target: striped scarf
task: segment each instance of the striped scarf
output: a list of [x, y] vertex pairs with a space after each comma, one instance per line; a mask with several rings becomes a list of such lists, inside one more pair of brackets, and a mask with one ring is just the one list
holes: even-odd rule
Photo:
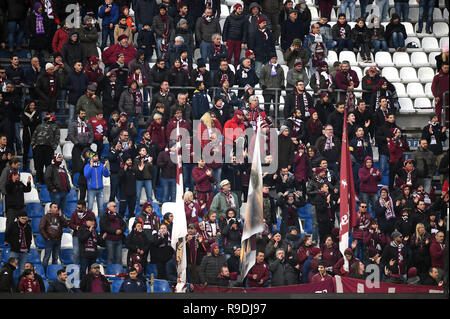
[[36, 11], [34, 11], [34, 13], [36, 17], [36, 35], [41, 35], [45, 34], [44, 24], [43, 23], [43, 19], [42, 15], [41, 15]]

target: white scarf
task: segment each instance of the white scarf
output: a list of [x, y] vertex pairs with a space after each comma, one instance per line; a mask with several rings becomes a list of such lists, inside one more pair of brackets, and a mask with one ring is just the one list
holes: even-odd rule
[[78, 122], [77, 126], [78, 132], [78, 134], [86, 134], [87, 132], [87, 125], [85, 121], [82, 121], [79, 117], [77, 118]]

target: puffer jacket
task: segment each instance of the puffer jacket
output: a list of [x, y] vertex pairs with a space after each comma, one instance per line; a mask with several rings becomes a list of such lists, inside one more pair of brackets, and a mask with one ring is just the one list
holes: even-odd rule
[[251, 47], [255, 54], [255, 60], [259, 62], [266, 63], [270, 60], [271, 57], [276, 56], [275, 43], [272, 32], [266, 28], [266, 32], [268, 37], [269, 38], [265, 39], [264, 33], [258, 30], [254, 33], [253, 37], [250, 38], [250, 42], [252, 43]]
[[87, 128], [88, 132], [82, 135], [78, 134], [78, 128], [77, 130], [78, 122], [78, 117], [73, 121], [71, 122], [69, 127], [68, 134], [68, 139], [75, 145], [79, 144], [83, 145], [90, 144], [92, 143], [94, 139], [94, 135], [92, 125], [90, 122], [87, 122]]
[[[58, 171], [58, 167], [53, 164], [49, 166], [48, 166], [45, 171], [45, 183], [49, 192], [56, 190], [57, 192], [61, 192], [62, 190], [61, 178], [59, 173]], [[65, 175], [66, 181], [67, 189], [69, 192], [71, 188], [68, 176], [68, 171], [64, 168], [62, 169], [65, 171], [66, 177]]]
[[437, 168], [437, 162], [436, 157], [431, 150], [427, 149], [425, 150], [419, 147], [413, 154], [412, 157], [416, 164], [416, 168], [419, 177], [426, 178], [430, 178], [434, 175]]
[[121, 94], [119, 102], [119, 111], [127, 113], [128, 116], [134, 116], [136, 113], [136, 108], [132, 95], [131, 95], [129, 90], [124, 90]]
[[[162, 38], [165, 31], [165, 24], [162, 20], [160, 14], [154, 16], [152, 29], [156, 38]], [[170, 39], [172, 35], [175, 31], [175, 28], [173, 22], [173, 18], [169, 16], [168, 17], [168, 25], [169, 23], [168, 30], [168, 35], [169, 33], [168, 39]]]
[[278, 13], [282, 10], [283, 6], [283, 0], [263, 0], [261, 4], [262, 4], [263, 11], [267, 13]]
[[39, 227], [39, 231], [44, 238], [44, 239], [57, 241], [61, 240], [63, 232], [63, 228], [68, 227], [68, 222], [63, 215], [61, 216], [57, 215], [53, 215], [49, 213], [42, 217]]
[[248, 29], [248, 25], [247, 27], [248, 22], [243, 14], [239, 15], [233, 12], [226, 18], [223, 28], [223, 43], [229, 40], [240, 41], [243, 43], [247, 43]]
[[218, 284], [218, 280], [217, 276], [221, 273], [221, 267], [226, 264], [226, 260], [225, 256], [219, 254], [218, 256], [212, 255], [208, 255], [204, 257], [200, 266], [199, 272], [200, 282], [203, 283], [207, 282], [209, 286], [215, 286]]
[[199, 43], [203, 41], [208, 42], [212, 42], [212, 35], [216, 33], [222, 34], [221, 33], [221, 29], [219, 21], [217, 18], [213, 18], [211, 22], [209, 23], [205, 23], [204, 19], [201, 17], [199, 17], [196, 22], [195, 33], [196, 38], [196, 42]]
[[[372, 173], [370, 173], [370, 169], [368, 169], [365, 164], [364, 166], [359, 169], [358, 174], [360, 181], [360, 192], [362, 192], [370, 194], [376, 194], [378, 190], [378, 184], [381, 180], [382, 179], [382, 175], [376, 167], [372, 167], [373, 169]], [[367, 156], [364, 161], [364, 165], [369, 159], [373, 161], [372, 157], [368, 156]]]
[[60, 141], [60, 130], [57, 124], [53, 122], [45, 122], [39, 125], [34, 132], [31, 139], [31, 145], [34, 146], [46, 145], [51, 146], [55, 151]]
[[[279, 88], [284, 85], [284, 71], [279, 63], [276, 67], [276, 75], [274, 76], [271, 75], [271, 71], [272, 67], [268, 62], [267, 64], [263, 66], [260, 72], [260, 82], [261, 86], [264, 86], [268, 88]], [[275, 95], [275, 91], [271, 90], [266, 90], [262, 92], [264, 93], [263, 94], [271, 95]]]
[[[68, 64], [69, 66], [73, 67], [74, 63], [79, 61], [83, 62], [84, 65], [87, 59], [88, 58], [84, 55], [84, 51], [83, 46], [79, 41], [79, 35], [77, 31], [72, 31], [69, 35], [68, 41], [62, 46], [61, 55], [62, 53], [64, 63]], [[78, 38], [74, 43], [71, 39], [71, 38], [74, 34], [78, 34]]]
[[270, 262], [269, 269], [272, 274], [271, 282], [272, 286], [278, 286], [293, 285], [298, 284], [299, 280], [297, 275], [296, 270], [291, 263], [285, 260], [281, 261], [280, 259], [277, 259], [271, 263]]
[[182, 26], [177, 25], [175, 30], [176, 31], [172, 33], [171, 39], [170, 37], [170, 42], [173, 46], [176, 36], [180, 36], [184, 39], [184, 43], [187, 47], [188, 49], [188, 54], [189, 56], [193, 55], [195, 47], [195, 44], [193, 34], [190, 29], [184, 29], [180, 27]]

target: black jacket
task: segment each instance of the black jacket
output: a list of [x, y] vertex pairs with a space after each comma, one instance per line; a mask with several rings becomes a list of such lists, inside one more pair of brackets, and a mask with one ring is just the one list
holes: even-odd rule
[[46, 72], [42, 72], [37, 78], [35, 87], [34, 91], [38, 100], [38, 104], [40, 111], [44, 111], [55, 112], [57, 107], [58, 92], [59, 92], [62, 85], [59, 81], [59, 77], [56, 76], [54, 77], [56, 93], [52, 96], [50, 96], [50, 78]]
[[[81, 280], [80, 285], [80, 289], [81, 291], [86, 293], [91, 292], [92, 286], [92, 282], [95, 276], [91, 273], [89, 273]], [[110, 284], [107, 279], [104, 275], [100, 274], [100, 277], [102, 284], [104, 292], [111, 292], [111, 289]]]
[[62, 47], [61, 53], [63, 57], [63, 60], [68, 66], [73, 67], [76, 62], [82, 62], [84, 66], [85, 62], [86, 63], [87, 58], [84, 54], [84, 51], [83, 46], [79, 41], [79, 34], [77, 39], [74, 43], [71, 39], [71, 36], [77, 32], [72, 32], [69, 34], [69, 38], [68, 40]]
[[294, 267], [287, 260], [281, 261], [277, 259], [269, 265], [269, 269], [272, 273], [272, 277], [271, 282], [272, 286], [278, 286], [293, 285], [298, 284], [299, 280], [298, 281], [298, 276]]
[[110, 80], [105, 76], [98, 81], [98, 90], [97, 88], [98, 95], [102, 97], [102, 101], [104, 110], [112, 110], [110, 111], [118, 110], [118, 105], [121, 94], [124, 88], [116, 81], [114, 85], [114, 96], [113, 93], [113, 88]]
[[55, 280], [50, 284], [48, 289], [47, 292], [50, 293], [69, 293], [71, 290], [68, 289], [65, 284], [59, 281], [60, 280]]
[[[9, 244], [10, 248], [12, 252], [20, 253], [20, 236], [19, 221], [17, 221], [12, 224], [11, 225], [5, 235], [5, 239]], [[28, 252], [29, 252], [32, 240], [32, 230], [30, 225], [28, 221], [24, 227], [26, 242], [26, 244]]]
[[150, 246], [150, 242], [143, 230], [140, 234], [134, 230], [133, 229], [129, 235], [128, 235], [126, 239], [125, 244], [128, 250], [127, 259], [127, 261], [129, 261], [132, 254], [136, 253], [137, 249], [143, 250], [145, 252], [149, 250]]
[[31, 12], [26, 19], [25, 24], [24, 31], [29, 40], [29, 48], [33, 50], [48, 50], [49, 39], [51, 39], [50, 34], [50, 22], [45, 11], [42, 11], [43, 23], [45, 33], [40, 35], [36, 34], [36, 16], [32, 9]]
[[78, 100], [86, 91], [88, 84], [88, 79], [86, 75], [82, 72], [79, 73], [73, 70], [67, 77], [64, 82], [64, 88], [69, 91], [68, 96], [68, 104], [76, 105]]
[[79, 255], [83, 258], [95, 258], [97, 255], [98, 249], [98, 245], [103, 246], [105, 245], [103, 238], [98, 234], [96, 230], [93, 231], [96, 232], [96, 237], [94, 247], [95, 251], [86, 251], [86, 245], [89, 239], [90, 240], [94, 240], [94, 234], [88, 230], [88, 228], [84, 223], [78, 230], [77, 236], [79, 241], [79, 251], [80, 249]]
[[25, 0], [4, 0], [2, 6], [2, 7], [5, 6], [5, 9], [8, 21], [22, 21], [26, 18], [27, 10], [29, 5], [29, 1]]
[[15, 284], [13, 276], [13, 274], [16, 269], [17, 268], [12, 265], [8, 263], [0, 270], [0, 293], [13, 293], [15, 290]]
[[379, 154], [389, 156], [390, 154], [388, 147], [388, 144], [386, 138], [392, 138], [392, 135], [390, 130], [393, 128], [397, 128], [398, 126], [394, 123], [385, 122], [383, 126], [378, 128], [376, 132], [376, 143], [378, 147]]
[[255, 60], [264, 64], [268, 62], [270, 58], [276, 55], [275, 44], [272, 32], [266, 29], [267, 37], [269, 38], [265, 39], [264, 33], [258, 30], [257, 30], [252, 38], [250, 38], [251, 47], [252, 47], [255, 54]]
[[[51, 192], [56, 189], [58, 192], [62, 191], [62, 186], [61, 179], [60, 175], [56, 166], [52, 164], [52, 165], [48, 166], [45, 171], [45, 182], [49, 192]], [[70, 191], [70, 188], [71, 189], [67, 171], [64, 167], [64, 169], [66, 176], [66, 180], [67, 190]]]
[[24, 207], [25, 207], [24, 200], [24, 193], [26, 192], [30, 192], [31, 190], [31, 182], [27, 183], [27, 185], [26, 185], [19, 181], [19, 182], [15, 183], [11, 182], [7, 182], [6, 187], [5, 185], [6, 193], [6, 207], [11, 208], [20, 209]]
[[135, 170], [131, 168], [127, 168], [127, 170], [122, 169], [119, 171], [120, 189], [120, 193], [125, 195], [130, 196], [136, 195], [136, 182], [137, 178], [136, 175], [137, 175]]
[[245, 17], [244, 14], [238, 15], [233, 11], [226, 19], [223, 28], [223, 41], [225, 42], [229, 40], [240, 41], [243, 43], [247, 43], [248, 29], [248, 21]]
[[151, 86], [156, 89], [158, 89], [163, 81], [167, 81], [168, 79], [169, 71], [167, 68], [163, 69], [161, 69], [155, 64], [150, 70], [149, 78], [147, 79], [150, 86]]
[[[442, 142], [444, 142], [448, 139], [446, 133], [442, 133], [442, 127], [438, 122], [437, 124], [433, 126], [434, 125], [429, 124], [424, 127], [422, 131], [422, 139], [427, 139], [428, 144], [428, 148], [432, 151], [434, 155], [439, 155], [443, 154]], [[431, 134], [429, 130], [429, 129], [431, 125], [433, 134]]]

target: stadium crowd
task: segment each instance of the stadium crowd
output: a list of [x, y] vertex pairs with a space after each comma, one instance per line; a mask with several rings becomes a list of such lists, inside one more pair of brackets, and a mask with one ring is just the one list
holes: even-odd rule
[[[387, 22], [388, 0], [376, 1], [381, 13], [366, 22], [369, 10], [361, 17], [355, 17], [355, 0], [342, 0], [336, 24], [329, 26], [333, 0], [297, 1], [266, 0], [234, 4], [222, 26], [220, 0], [127, 0], [83, 1], [81, 27], [73, 30], [65, 20], [64, 7], [72, 1], [0, 0], [0, 44], [11, 53], [10, 65], [0, 67], [0, 190], [3, 195], [6, 226], [3, 248], [11, 250], [0, 272], [0, 292], [69, 292], [66, 271], [62, 268], [46, 290], [43, 278], [27, 260], [36, 233], [32, 229], [24, 198], [36, 184], [40, 192], [48, 191], [51, 200], [39, 224], [39, 234], [45, 241], [44, 256], [38, 260], [45, 271], [60, 258], [63, 233], [70, 231], [73, 242], [72, 264], [80, 264], [80, 292], [110, 292], [111, 284], [101, 271], [101, 265], [122, 264], [122, 248], [126, 246], [126, 277], [121, 286], [120, 292], [146, 292], [147, 268], [156, 264], [157, 278], [177, 283], [176, 254], [171, 246], [172, 212], [160, 213], [162, 203], [175, 202], [177, 166], [170, 158], [176, 151], [176, 127], [190, 131], [192, 140], [185, 145], [191, 154], [193, 138], [211, 155], [231, 146], [232, 163], [197, 161], [183, 164], [184, 199], [187, 225], [187, 282], [212, 286], [239, 286], [258, 287], [290, 285], [328, 280], [335, 275], [365, 279], [367, 265], [377, 265], [385, 282], [442, 286], [448, 275], [443, 272], [448, 203], [448, 152], [442, 147], [447, 138], [447, 127], [441, 125], [444, 104], [448, 106], [449, 58], [447, 45], [436, 58], [438, 69], [432, 83], [436, 112], [424, 126], [418, 148], [408, 157], [409, 145], [395, 119], [401, 109], [394, 85], [373, 65], [360, 79], [347, 60], [328, 65], [328, 52], [348, 50], [360, 54], [362, 60], [371, 64], [371, 55], [392, 48], [400, 52], [406, 51], [404, 21], [408, 21], [409, 1], [395, 0], [395, 9], [385, 29], [380, 22]], [[263, 120], [261, 128], [263, 165], [268, 166], [277, 153], [277, 173], [263, 175], [263, 211], [265, 230], [256, 237], [257, 261], [245, 278], [241, 278], [240, 248], [243, 225], [240, 208], [247, 199], [251, 164], [247, 157], [255, 142], [236, 129], [254, 129], [259, 118]], [[339, 167], [344, 120], [347, 124], [355, 188], [358, 195], [358, 220], [350, 244], [343, 257], [339, 249]], [[432, 33], [434, 1], [417, 0], [420, 6], [419, 33], [425, 17], [427, 33]], [[73, 144], [70, 162], [58, 150], [62, 128], [68, 128], [67, 141]], [[16, 51], [29, 48], [32, 55], [30, 67], [22, 66]], [[307, 235], [298, 212], [305, 210], [312, 222], [311, 232]], [[67, 213], [71, 191], [76, 183], [76, 209]], [[320, 21], [311, 23], [310, 5], [320, 9]], [[289, 69], [285, 72], [276, 55], [279, 48]], [[275, 116], [282, 91], [286, 92], [283, 109]], [[241, 159], [235, 150], [242, 140], [246, 151]], [[440, 195], [432, 181], [436, 173], [440, 174]], [[109, 198], [105, 200], [105, 178], [110, 184]], [[33, 176], [21, 181], [20, 172], [32, 172]], [[360, 0], [361, 8], [369, 8], [372, 2]], [[261, 90], [265, 102], [261, 105], [256, 90]], [[106, 260], [99, 261], [101, 250], [107, 250]], [[362, 83], [362, 97], [354, 89]], [[32, 150], [33, 171], [27, 154]], [[149, 63], [155, 53], [157, 58], [152, 68]], [[268, 134], [276, 126], [279, 136]], [[147, 200], [140, 206], [143, 189]], [[200, 57], [194, 60], [195, 50], [200, 49]], [[378, 161], [374, 160], [373, 148], [378, 151]], [[20, 275], [18, 280], [12, 276], [17, 268]], [[347, 21], [357, 22], [352, 29]], [[225, 129], [235, 129], [230, 136]]]

